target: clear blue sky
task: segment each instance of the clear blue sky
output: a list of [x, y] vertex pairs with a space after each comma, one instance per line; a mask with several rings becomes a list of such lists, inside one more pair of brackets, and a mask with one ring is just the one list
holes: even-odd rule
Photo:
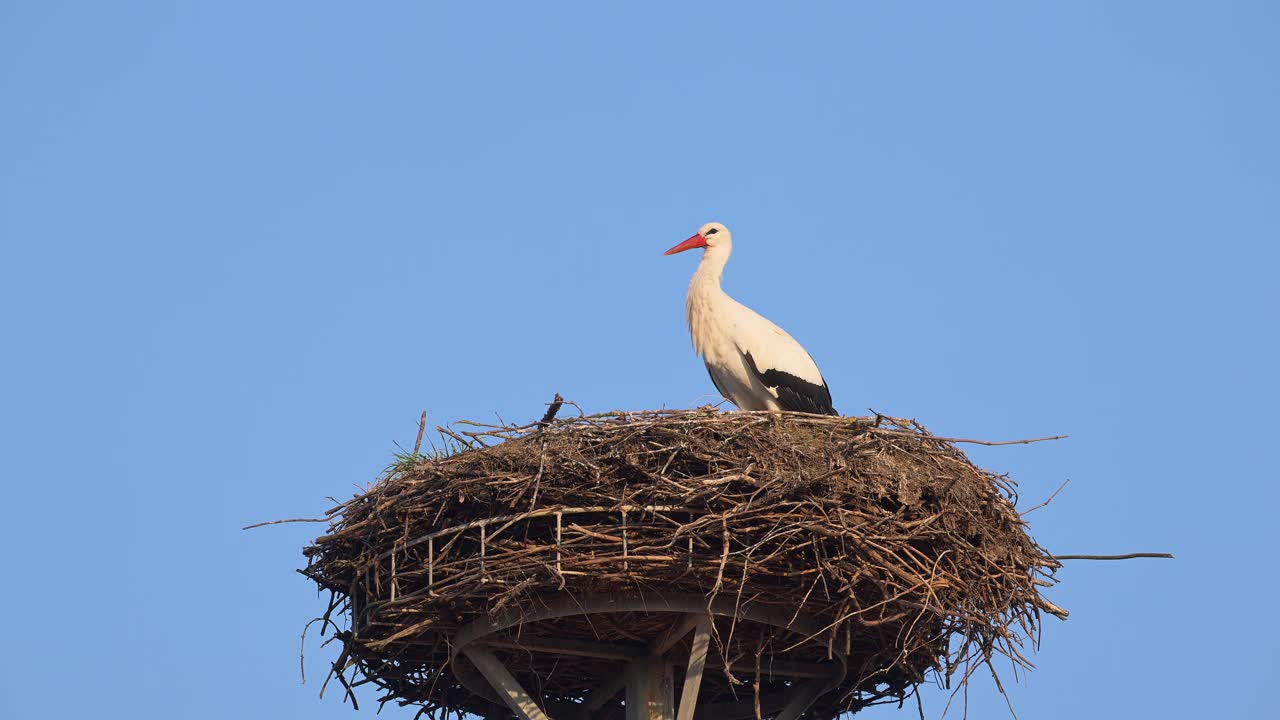
[[[875, 3], [636, 3], [627, 11], [603, 3], [41, 2], [0, 6], [0, 398], [5, 493], [0, 714], [8, 718], [357, 718], [337, 695], [316, 699], [327, 651], [311, 648], [311, 684], [298, 684], [298, 632], [322, 607], [309, 583], [293, 572], [318, 525], [239, 530], [251, 521], [315, 515], [377, 474], [426, 408], [434, 420], [534, 417], [557, 390], [591, 410], [696, 406], [714, 392], [683, 328], [683, 290], [698, 258], [660, 253], [712, 218], [736, 231], [727, 289], [790, 330], [820, 362], [840, 410], [914, 415], [937, 432], [995, 439], [1069, 433], [1063, 443], [973, 452], [980, 464], [1013, 473], [1030, 505], [1070, 478], [1068, 490], [1033, 517], [1036, 537], [1057, 553], [1171, 550], [1179, 560], [1071, 564], [1050, 596], [1074, 615], [1046, 625], [1038, 670], [1010, 690], [1022, 718], [1258, 717], [1276, 710], [1275, 549], [1280, 193], [1280, 13], [1273, 2]], [[971, 718], [1008, 717], [989, 682], [970, 693]], [[942, 711], [942, 693], [926, 693], [928, 718]]]

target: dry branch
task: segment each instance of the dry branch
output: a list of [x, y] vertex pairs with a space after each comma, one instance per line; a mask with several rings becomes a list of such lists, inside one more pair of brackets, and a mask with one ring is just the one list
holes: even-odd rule
[[1170, 553], [1152, 553], [1139, 552], [1115, 555], [1053, 555], [1054, 560], [1123, 560], [1141, 558], [1173, 559], [1174, 555]]

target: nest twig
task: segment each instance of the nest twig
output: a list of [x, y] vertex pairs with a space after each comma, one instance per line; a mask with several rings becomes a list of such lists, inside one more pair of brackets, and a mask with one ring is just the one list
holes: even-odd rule
[[[715, 652], [700, 690], [700, 704], [748, 702], [767, 717], [759, 698], [795, 682], [768, 669], [839, 661], [846, 670], [812, 710], [815, 717], [831, 717], [879, 702], [903, 700], [931, 675], [944, 684], [966, 682], [975, 667], [1002, 657], [1027, 667], [1026, 648], [1035, 643], [1042, 613], [1067, 614], [1041, 596], [1059, 564], [1027, 535], [1011, 480], [975, 467], [951, 440], [935, 437], [914, 421], [885, 417], [845, 418], [788, 413], [725, 413], [705, 410], [591, 414], [512, 427], [464, 423], [435, 457], [407, 456], [373, 487], [329, 512], [332, 527], [308, 549], [306, 575], [334, 596], [328, 616], [348, 617], [348, 628], [340, 632], [348, 692], [370, 682], [383, 689], [382, 702], [416, 703], [428, 714], [464, 711], [482, 715], [497, 713], [492, 699], [476, 695], [461, 680], [451, 641], [464, 625], [505, 613], [531, 613], [554, 599], [637, 593], [696, 596], [742, 609], [784, 613], [813, 632], [802, 633], [725, 616], [715, 621]], [[545, 620], [490, 638], [490, 646], [544, 706], [579, 706], [621, 669], [617, 661], [537, 652], [538, 637], [640, 647], [670, 628], [670, 617], [629, 612]]]

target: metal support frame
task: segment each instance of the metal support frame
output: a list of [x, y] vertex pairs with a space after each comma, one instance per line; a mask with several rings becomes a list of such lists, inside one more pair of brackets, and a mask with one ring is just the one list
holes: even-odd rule
[[[507, 705], [521, 720], [551, 720], [489, 648], [506, 648], [627, 661], [624, 671], [592, 693], [578, 711], [587, 718], [613, 700], [621, 690], [626, 689], [626, 720], [693, 720], [707, 658], [714, 616], [726, 616], [786, 629], [808, 639], [822, 634], [805, 619], [776, 608], [739, 608], [731, 597], [709, 599], [700, 595], [638, 593], [597, 595], [579, 598], [559, 594], [531, 603], [533, 607], [520, 610], [510, 608], [493, 617], [479, 619], [459, 629], [452, 639], [451, 662], [462, 653], [474, 668], [455, 662], [454, 674], [463, 685], [484, 698]], [[684, 615], [671, 629], [645, 646], [526, 636], [517, 641], [491, 636], [514, 626], [575, 615], [623, 612], [671, 613]], [[761, 697], [761, 704], [771, 712], [781, 711], [776, 720], [797, 720], [818, 698], [840, 682], [845, 672], [844, 658], [837, 656], [832, 664], [775, 661], [769, 674], [812, 679], [787, 693]], [[694, 635], [678, 709], [674, 701], [674, 667], [663, 656], [692, 631]], [[739, 708], [736, 702], [704, 708], [711, 718], [754, 718], [754, 706]]]
[[[638, 658], [632, 660], [622, 672], [593, 692], [583, 708], [589, 713], [596, 711], [612, 700], [624, 687], [628, 688], [628, 706], [634, 693], [629, 689], [641, 667], [664, 655], [699, 623], [699, 616], [690, 615], [651, 642], [646, 652], [642, 652]], [[669, 714], [664, 720], [670, 720]]]

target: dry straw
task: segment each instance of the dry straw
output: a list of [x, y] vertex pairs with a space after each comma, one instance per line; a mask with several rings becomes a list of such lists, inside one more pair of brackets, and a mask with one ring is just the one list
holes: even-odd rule
[[[958, 690], [976, 669], [1006, 658], [1024, 667], [1044, 614], [1067, 615], [1041, 595], [1059, 564], [1028, 535], [1011, 480], [976, 467], [955, 445], [966, 440], [935, 437], [914, 421], [886, 417], [856, 418], [701, 410], [611, 413], [552, 420], [558, 402], [542, 423], [499, 427], [464, 423], [442, 431], [449, 446], [427, 458], [414, 451], [371, 488], [330, 511], [330, 531], [306, 549], [306, 575], [332, 596], [322, 624], [343, 645], [334, 673], [353, 701], [361, 683], [381, 687], [380, 701], [421, 705], [424, 713], [440, 717], [455, 711], [511, 717], [458, 646], [475, 638], [551, 716], [619, 716], [618, 677], [629, 660], [643, 656], [664, 636], [666, 656], [682, 668], [694, 642], [671, 631], [694, 600], [715, 616], [705, 675], [694, 689], [701, 717], [770, 717], [807, 677], [822, 683], [808, 717], [828, 718], [879, 702], [900, 702], [931, 677]], [[566, 603], [595, 614], [572, 613]]]

